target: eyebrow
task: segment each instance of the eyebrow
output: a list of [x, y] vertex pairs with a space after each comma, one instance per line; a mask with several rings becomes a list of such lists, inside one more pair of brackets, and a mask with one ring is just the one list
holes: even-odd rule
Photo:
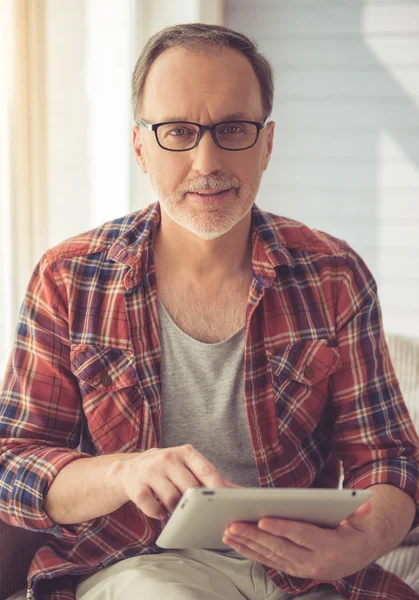
[[[253, 120], [253, 118], [248, 113], [242, 112], [237, 112], [226, 115], [215, 122], [221, 122], [238, 119]], [[186, 117], [182, 116], [164, 116], [160, 122], [173, 121], [184, 121], [188, 122], [190, 120]]]

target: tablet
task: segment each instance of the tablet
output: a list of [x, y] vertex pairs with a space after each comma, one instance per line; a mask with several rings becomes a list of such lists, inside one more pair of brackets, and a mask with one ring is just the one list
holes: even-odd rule
[[220, 488], [216, 489], [202, 488], [189, 488], [183, 495], [156, 542], [159, 547], [167, 549], [195, 548], [208, 549], [230, 549], [221, 541], [226, 527], [236, 521], [256, 522], [263, 517], [276, 517], [302, 521], [329, 528], [334, 528], [372, 496], [372, 492], [367, 490], [351, 490], [307, 488]]

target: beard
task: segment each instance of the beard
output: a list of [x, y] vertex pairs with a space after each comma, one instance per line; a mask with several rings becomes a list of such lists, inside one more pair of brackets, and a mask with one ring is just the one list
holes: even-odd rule
[[[149, 171], [151, 184], [162, 209], [174, 222], [203, 239], [208, 240], [217, 238], [226, 233], [244, 217], [251, 209], [260, 186], [262, 172], [251, 183], [243, 184], [235, 177], [223, 177], [211, 175], [184, 182], [172, 193], [159, 183], [158, 178], [153, 171]], [[206, 189], [222, 190], [223, 189], [232, 188], [229, 193], [229, 198], [218, 201], [206, 202], [186, 196], [187, 191], [196, 192]]]

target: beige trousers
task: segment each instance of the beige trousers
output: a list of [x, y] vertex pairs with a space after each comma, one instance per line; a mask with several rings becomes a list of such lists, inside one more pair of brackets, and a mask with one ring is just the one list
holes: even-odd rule
[[[281, 591], [266, 574], [261, 564], [249, 559], [240, 559], [208, 550], [187, 549], [183, 550], [169, 550], [162, 553], [134, 557], [123, 560], [89, 577], [77, 585], [76, 594], [77, 600], [240, 600], [289, 600], [296, 597]], [[340, 600], [344, 598], [331, 586], [321, 586], [323, 588], [297, 597], [306, 600]]]

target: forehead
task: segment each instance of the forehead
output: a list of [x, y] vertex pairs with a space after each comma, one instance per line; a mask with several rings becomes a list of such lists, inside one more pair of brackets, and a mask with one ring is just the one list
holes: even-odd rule
[[218, 50], [202, 51], [195, 53], [179, 48], [171, 48], [159, 55], [152, 65], [146, 79], [143, 101], [142, 118], [153, 122], [176, 119], [195, 120], [202, 123], [222, 120], [224, 116], [235, 113], [245, 113], [249, 118], [259, 120], [262, 116], [262, 105], [259, 81], [247, 57], [240, 52], [229, 48]]

